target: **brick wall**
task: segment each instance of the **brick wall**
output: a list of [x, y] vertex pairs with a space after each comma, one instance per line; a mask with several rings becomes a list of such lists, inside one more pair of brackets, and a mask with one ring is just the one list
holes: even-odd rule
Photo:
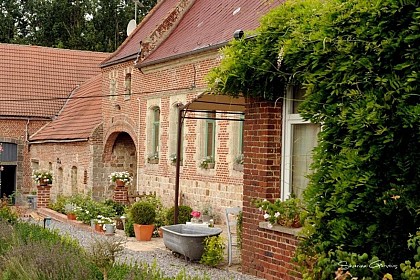
[[[109, 182], [107, 175], [109, 174], [104, 174], [103, 169], [102, 157], [103, 151], [102, 138], [103, 136], [101, 124], [93, 131], [89, 140], [76, 142], [48, 143], [32, 143], [30, 149], [31, 161], [37, 161], [39, 169], [51, 170], [53, 173], [53, 181], [51, 191], [51, 199], [54, 201], [58, 195], [62, 195], [69, 196], [76, 193], [87, 194], [97, 192], [101, 193], [102, 198], [105, 193], [110, 197], [112, 196], [111, 192], [106, 192]], [[35, 191], [35, 183], [31, 182], [31, 188]]]
[[26, 135], [30, 135], [34, 133], [48, 122], [45, 120], [11, 119], [0, 119], [0, 142], [5, 142], [17, 144], [17, 163], [10, 163], [16, 166], [16, 190], [18, 194], [28, 193], [32, 185], [31, 172], [31, 167], [28, 144]]
[[[144, 68], [131, 70], [132, 87], [132, 93], [130, 97], [124, 96], [124, 74], [132, 68], [133, 62], [105, 68], [103, 72], [103, 88], [104, 94], [110, 94], [111, 81], [115, 80], [116, 97], [103, 98], [104, 141], [106, 154], [114, 144], [117, 133], [128, 132], [136, 147], [137, 171], [137, 180], [134, 185], [139, 192], [156, 192], [162, 199], [166, 206], [172, 206], [174, 199], [175, 169], [168, 157], [175, 152], [176, 142], [176, 115], [173, 108], [178, 101], [184, 104], [206, 90], [205, 75], [215, 66], [219, 63], [219, 55], [217, 51], [207, 53]], [[181, 171], [180, 202], [201, 211], [206, 206], [211, 205], [214, 211], [219, 216], [219, 222], [224, 222], [223, 218], [224, 208], [234, 206], [242, 206], [242, 191], [243, 173], [233, 170], [234, 157], [239, 156], [235, 150], [236, 144], [233, 135], [239, 130], [235, 122], [217, 121], [216, 161], [215, 170], [204, 170], [199, 167], [199, 161], [203, 156], [203, 131], [204, 121], [186, 120], [184, 130], [184, 143], [183, 164]], [[151, 130], [150, 123], [151, 109], [155, 106], [159, 106], [161, 111], [160, 122], [160, 135], [159, 164], [151, 164], [147, 162], [151, 145]]]
[[281, 153], [281, 130], [282, 124], [281, 113], [281, 102], [276, 104], [257, 100], [247, 100], [246, 117], [244, 125], [244, 150], [243, 223], [242, 272], [267, 279], [299, 279], [295, 271], [292, 259], [297, 243], [297, 239], [294, 233], [276, 226], [272, 229], [264, 226], [262, 213], [251, 203], [253, 199], [258, 198], [272, 200], [280, 197], [280, 175]]

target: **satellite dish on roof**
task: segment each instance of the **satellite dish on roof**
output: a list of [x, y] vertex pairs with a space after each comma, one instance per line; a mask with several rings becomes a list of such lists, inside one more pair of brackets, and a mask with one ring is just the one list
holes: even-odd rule
[[136, 27], [136, 21], [137, 20], [134, 19], [130, 20], [130, 21], [127, 26], [127, 36], [129, 36], [133, 31]]

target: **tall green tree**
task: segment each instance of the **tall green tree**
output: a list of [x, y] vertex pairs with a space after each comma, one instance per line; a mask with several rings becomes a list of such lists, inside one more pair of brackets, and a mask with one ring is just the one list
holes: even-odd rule
[[[126, 28], [129, 21], [135, 17], [135, 5], [133, 1], [127, 0], [56, 0], [49, 1], [43, 0], [23, 0], [17, 1], [5, 0], [2, 4], [2, 19], [0, 23], [0, 41], [6, 43], [31, 44], [52, 47], [109, 52], [113, 51], [126, 39]], [[141, 2], [144, 7], [139, 7], [137, 17], [139, 22], [156, 3], [156, 0], [145, 0]]]
[[5, 43], [10, 43], [14, 37], [18, 36], [18, 30], [15, 25], [17, 18], [21, 18], [18, 2], [11, 0], [3, 0], [0, 4], [1, 13], [0, 14], [0, 42]]

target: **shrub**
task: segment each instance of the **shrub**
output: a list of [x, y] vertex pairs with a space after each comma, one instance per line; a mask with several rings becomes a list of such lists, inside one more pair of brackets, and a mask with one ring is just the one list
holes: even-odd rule
[[[189, 221], [190, 221], [191, 217], [192, 208], [188, 206], [184, 205], [180, 205], [178, 209], [179, 210], [178, 217], [178, 223], [180, 224], [184, 224]], [[169, 225], [173, 225], [174, 223], [174, 206], [167, 211], [166, 216], [166, 223]]]
[[126, 206], [120, 203], [110, 199], [109, 199], [104, 202], [105, 207], [106, 206], [108, 206], [112, 208], [116, 214], [117, 217], [121, 217], [125, 212], [126, 208]]
[[133, 204], [130, 209], [130, 217], [135, 224], [148, 225], [150, 225], [154, 223], [156, 216], [156, 210], [155, 205], [147, 201], [138, 201]]
[[211, 266], [216, 266], [222, 262], [224, 258], [224, 254], [225, 244], [223, 238], [220, 236], [212, 236], [204, 238], [204, 242], [205, 246], [204, 247], [204, 252], [200, 260], [200, 263], [205, 264]]
[[14, 240], [14, 230], [13, 226], [6, 221], [0, 219], [0, 255], [4, 254], [5, 252], [11, 248]]
[[18, 215], [6, 204], [1, 204], [0, 207], [0, 221], [4, 221], [10, 223], [14, 223], [17, 221], [18, 217]]
[[416, 235], [411, 236], [409, 240], [408, 241], [408, 245], [409, 249], [413, 251], [415, 255], [414, 256], [413, 261], [413, 265], [410, 260], [406, 260], [405, 262], [400, 265], [402, 272], [402, 279], [420, 279], [420, 228], [419, 231], [417, 231]]
[[133, 224], [134, 225], [133, 221], [130, 217], [130, 214], [126, 216], [125, 227], [124, 226], [124, 231], [126, 235], [126, 236], [130, 237], [134, 237], [135, 235], [134, 228]]
[[65, 211], [65, 206], [67, 203], [67, 199], [68, 201], [69, 197], [61, 196], [63, 195], [58, 195], [56, 201], [50, 203], [49, 208], [57, 212], [64, 214], [66, 214]]
[[[224, 57], [220, 65], [209, 75], [211, 91], [273, 100], [284, 100], [284, 92], [277, 89], [293, 85], [304, 85], [306, 92], [304, 100], [298, 110], [304, 119], [323, 126], [318, 135], [318, 147], [313, 150], [312, 174], [304, 196], [309, 214], [305, 237], [299, 245], [316, 250], [311, 256], [304, 250], [300, 251], [308, 258], [302, 264], [311, 263], [315, 266], [307, 269], [323, 270], [332, 262], [325, 259], [325, 252], [340, 250], [349, 254], [376, 256], [388, 264], [398, 264], [414, 255], [403, 241], [420, 226], [419, 214], [415, 210], [419, 208], [420, 196], [418, 185], [420, 175], [419, 90], [420, 86], [418, 58], [420, 54], [418, 25], [420, 5], [418, 1], [371, 1], [367, 0], [335, 1], [296, 0], [288, 1], [269, 12], [261, 21], [255, 40], [233, 40], [232, 45], [223, 49]], [[335, 276], [329, 275], [324, 278], [307, 277], [311, 279], [329, 279]]]
[[26, 244], [19, 244], [13, 247], [13, 250], [9, 250], [0, 260], [0, 279], [7, 280], [17, 279], [38, 280], [48, 279], [50, 280], [73, 279], [77, 280], [92, 279], [98, 279], [98, 271], [87, 259], [79, 248], [66, 246], [59, 242], [53, 243], [38, 241], [33, 241]]
[[112, 237], [104, 239], [94, 239], [90, 246], [89, 250], [90, 257], [93, 263], [103, 272], [104, 280], [108, 280], [108, 272], [115, 262], [117, 257], [121, 254], [124, 249], [123, 245], [125, 241], [121, 238], [117, 237]]
[[236, 229], [237, 234], [236, 239], [238, 248], [241, 249], [242, 249], [242, 243], [243, 225], [243, 213], [241, 210], [237, 216], [237, 220]]

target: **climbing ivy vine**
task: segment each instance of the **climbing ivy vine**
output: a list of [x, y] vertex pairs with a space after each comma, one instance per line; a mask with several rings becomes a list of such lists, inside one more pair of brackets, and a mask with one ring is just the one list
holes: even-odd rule
[[278, 7], [262, 19], [260, 28], [247, 34], [249, 38], [235, 41], [223, 50], [223, 58], [220, 66], [209, 74], [210, 90], [223, 94], [238, 95], [275, 100], [283, 98], [285, 85], [299, 84], [308, 90], [299, 112], [306, 119], [323, 125], [314, 154], [313, 173], [304, 196], [310, 212], [304, 238], [299, 247], [297, 258], [303, 268], [303, 274], [306, 279], [331, 279], [346, 264], [345, 271], [360, 279], [380, 279], [392, 275], [393, 279], [408, 279], [407, 267], [403, 265], [405, 273], [401, 273], [400, 264], [409, 261], [418, 261], [415, 248], [406, 246], [411, 234], [415, 235], [420, 225], [419, 217], [420, 201], [420, 35], [420, 2], [412, 0], [291, 0]]

